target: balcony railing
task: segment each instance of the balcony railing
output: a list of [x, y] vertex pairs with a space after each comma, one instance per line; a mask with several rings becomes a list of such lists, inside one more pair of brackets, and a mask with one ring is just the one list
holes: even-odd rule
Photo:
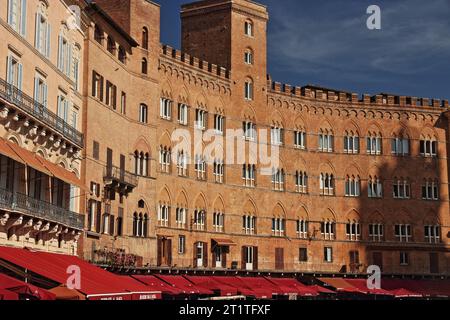
[[25, 214], [32, 217], [47, 220], [53, 222], [59, 223], [71, 228], [82, 230], [84, 226], [84, 216], [68, 210], [43, 201], [35, 199], [23, 194], [10, 192], [10, 191], [0, 188], [0, 208], [9, 211]]
[[8, 83], [3, 79], [0, 78], [0, 98], [1, 98], [14, 105], [23, 112], [34, 117], [57, 132], [80, 148], [83, 148], [83, 134], [57, 115], [35, 100], [31, 97], [27, 95], [16, 87]]
[[134, 175], [120, 168], [116, 167], [112, 166], [114, 167], [106, 167], [104, 171], [104, 177], [106, 181], [110, 181], [110, 183], [116, 182], [117, 183], [125, 185], [129, 187], [134, 188], [137, 186], [138, 182], [138, 178]]

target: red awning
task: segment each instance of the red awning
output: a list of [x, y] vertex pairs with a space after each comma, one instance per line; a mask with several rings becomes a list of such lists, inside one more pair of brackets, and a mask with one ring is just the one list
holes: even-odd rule
[[0, 300], [14, 301], [19, 300], [19, 295], [15, 292], [10, 291], [5, 289], [0, 289]]
[[86, 295], [89, 300], [127, 300], [143, 298], [140, 296], [157, 294], [144, 285], [134, 281], [128, 281], [119, 276], [115, 275], [88, 263], [74, 256], [61, 255], [42, 252], [36, 252], [25, 249], [20, 249], [5, 247], [0, 247], [0, 258], [8, 262], [26, 269], [40, 275], [45, 278], [52, 280], [60, 284], [66, 284], [68, 277], [67, 269], [74, 266], [80, 268], [80, 275], [81, 287], [79, 291]]
[[6, 141], [6, 143], [22, 160], [26, 165], [49, 176], [52, 176], [51, 172], [36, 158], [35, 154], [9, 141]]
[[312, 286], [308, 286], [308, 288], [315, 290], [317, 293], [322, 294], [335, 294], [337, 293], [333, 291], [318, 285], [314, 285]]
[[56, 300], [56, 295], [38, 287], [24, 282], [9, 276], [0, 273], [0, 289], [2, 289], [17, 293], [18, 294], [28, 296], [40, 300]]
[[344, 279], [340, 278], [319, 278], [319, 280], [334, 288], [339, 292], [347, 293], [360, 294], [366, 294], [366, 291], [364, 290], [359, 289], [353, 286]]
[[236, 277], [225, 277], [213, 276], [212, 279], [220, 283], [221, 284], [234, 287], [238, 292], [239, 295], [241, 295], [249, 297], [259, 297], [264, 296], [269, 294], [265, 293], [265, 294], [258, 292], [256, 292], [248, 287], [242, 280]]
[[224, 284], [221, 283], [217, 281], [212, 277], [206, 276], [185, 276], [185, 278], [196, 285], [196, 286], [205, 288], [211, 290], [220, 292], [221, 297], [222, 296], [234, 296], [238, 295], [238, 290], [234, 287]]
[[0, 138], [0, 154], [1, 154], [16, 161], [20, 163], [25, 164], [24, 160], [20, 158], [20, 157], [9, 145], [5, 140]]
[[313, 288], [307, 286], [299, 282], [295, 279], [291, 278], [278, 278], [266, 277], [267, 280], [273, 283], [283, 290], [285, 294], [296, 294], [302, 296], [317, 296], [318, 294], [317, 290]]
[[367, 280], [365, 279], [346, 279], [344, 280], [352, 286], [368, 294], [379, 295], [392, 296], [395, 295], [391, 292], [380, 288], [381, 289], [370, 289], [367, 284]]
[[[419, 280], [387, 279], [383, 279], [381, 283], [382, 284], [382, 288], [391, 291], [395, 294], [399, 289], [407, 290], [403, 292], [405, 295], [406, 291], [413, 293], [410, 297], [416, 297], [419, 295], [426, 297], [450, 297], [450, 280]], [[403, 294], [399, 290], [398, 294]]]
[[157, 276], [157, 277], [167, 283], [178, 289], [184, 293], [187, 294], [209, 295], [213, 295], [215, 293], [214, 292], [206, 288], [199, 286], [194, 285], [194, 284], [182, 276], [160, 275]]
[[71, 185], [76, 186], [84, 190], [87, 190], [87, 187], [82, 184], [81, 181], [74, 173], [67, 170], [62, 167], [55, 164], [37, 155], [35, 155], [36, 159], [46, 168], [50, 171], [53, 176]]
[[159, 279], [154, 276], [150, 275], [140, 276], [142, 275], [134, 275], [131, 277], [139, 281], [154, 290], [162, 292], [163, 294], [172, 295], [178, 295], [182, 294], [182, 291], [167, 283]]

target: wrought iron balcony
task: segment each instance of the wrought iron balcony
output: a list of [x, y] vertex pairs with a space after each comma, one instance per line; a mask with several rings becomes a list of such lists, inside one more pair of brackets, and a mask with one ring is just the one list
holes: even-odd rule
[[67, 227], [82, 230], [84, 226], [84, 216], [79, 214], [40, 200], [35, 199], [23, 194], [10, 192], [10, 191], [0, 188], [0, 208], [4, 210], [24, 214], [31, 217], [50, 221], [61, 224]]
[[13, 105], [22, 112], [32, 117], [36, 120], [47, 126], [79, 148], [83, 148], [83, 134], [77, 130], [63, 119], [29, 96], [17, 88], [12, 85], [7, 83], [5, 80], [0, 78], [0, 98]]
[[108, 187], [117, 188], [122, 192], [127, 193], [131, 192], [135, 188], [137, 187], [138, 183], [138, 177], [120, 168], [112, 166], [113, 167], [106, 167], [104, 171], [104, 179], [105, 183]]

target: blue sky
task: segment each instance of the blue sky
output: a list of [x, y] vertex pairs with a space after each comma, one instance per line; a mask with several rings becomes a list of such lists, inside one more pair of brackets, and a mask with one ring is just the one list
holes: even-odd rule
[[[274, 80], [295, 85], [313, 84], [353, 92], [374, 94], [382, 92], [411, 96], [450, 99], [450, 0], [315, 0], [260, 0], [259, 2], [268, 6], [270, 17], [268, 32], [268, 55], [269, 63], [268, 72]], [[162, 23], [161, 42], [180, 48], [180, 5], [190, 1], [170, 0], [156, 0], [161, 6]], [[369, 31], [366, 26], [367, 15], [366, 8], [373, 4], [380, 6], [382, 13], [382, 30]]]

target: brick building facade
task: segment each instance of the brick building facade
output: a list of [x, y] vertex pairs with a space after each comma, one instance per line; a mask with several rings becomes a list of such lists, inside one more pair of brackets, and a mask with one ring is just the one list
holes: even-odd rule
[[[162, 268], [288, 272], [361, 273], [370, 265], [377, 264], [388, 274], [449, 274], [448, 140], [447, 101], [388, 95], [365, 96], [314, 86], [294, 87], [274, 82], [267, 74], [267, 8], [251, 1], [237, 0], [205, 0], [182, 6], [182, 49], [178, 50], [160, 43], [160, 6], [147, 0], [98, 0], [91, 3], [79, 1], [83, 40], [79, 41], [82, 54], [80, 77], [80, 128], [84, 136], [80, 176], [88, 191], [80, 193], [80, 212], [85, 213], [85, 231], [78, 242], [78, 252], [87, 260], [97, 263], [117, 263], [118, 253], [125, 253], [130, 265]], [[210, 129], [214, 131], [214, 142], [235, 133], [234, 142], [242, 148], [235, 151], [235, 158], [245, 155], [243, 161], [230, 162], [229, 140], [219, 145], [225, 152], [206, 159], [193, 142], [181, 148], [178, 139], [193, 137]], [[263, 133], [267, 140], [266, 147], [274, 145], [279, 152], [279, 162], [270, 166], [251, 160]], [[207, 148], [210, 140], [199, 143]]]

